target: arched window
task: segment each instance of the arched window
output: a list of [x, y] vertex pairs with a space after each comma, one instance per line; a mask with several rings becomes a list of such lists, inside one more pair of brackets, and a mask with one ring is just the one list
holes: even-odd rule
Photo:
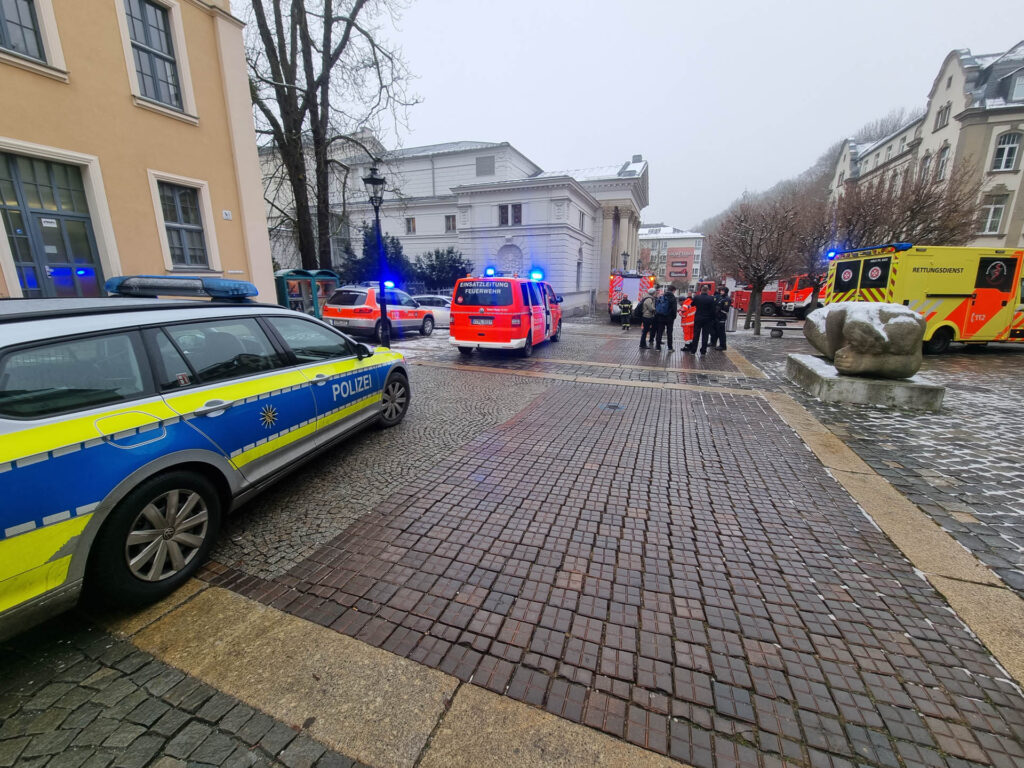
[[949, 157], [949, 146], [944, 146], [939, 152], [937, 157], [936, 178], [938, 180], [944, 180], [947, 175], [947, 169]]
[[1008, 133], [999, 137], [996, 146], [991, 170], [996, 171], [1013, 170], [1015, 166], [1019, 147], [1021, 140], [1021, 134], [1017, 133]]
[[499, 249], [496, 255], [496, 260], [499, 266], [500, 271], [507, 274], [518, 274], [522, 272], [522, 252], [520, 248], [513, 244], [506, 244]]
[[927, 182], [929, 179], [930, 170], [931, 170], [932, 157], [930, 153], [927, 153], [921, 161], [919, 179], [922, 182]]

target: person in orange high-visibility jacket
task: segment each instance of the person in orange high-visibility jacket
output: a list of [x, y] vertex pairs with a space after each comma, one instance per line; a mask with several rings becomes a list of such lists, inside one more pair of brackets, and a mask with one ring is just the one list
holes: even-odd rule
[[696, 310], [692, 303], [693, 291], [680, 303], [678, 314], [680, 315], [683, 334], [684, 344], [689, 344], [693, 342], [694, 328], [694, 321]]

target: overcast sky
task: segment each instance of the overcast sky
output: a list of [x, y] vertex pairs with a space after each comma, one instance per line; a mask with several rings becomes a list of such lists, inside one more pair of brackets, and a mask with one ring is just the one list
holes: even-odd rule
[[411, 110], [409, 131], [400, 139], [404, 147], [459, 140], [508, 141], [546, 171], [622, 163], [638, 152], [650, 163], [650, 205], [642, 212], [644, 221], [690, 227], [721, 210], [746, 189], [761, 190], [806, 168], [832, 143], [895, 108], [922, 106], [945, 55], [953, 48], [968, 48], [976, 54], [1003, 51], [1024, 37], [1024, 17], [1008, 12], [1016, 4], [991, 0], [907, 0], [754, 2], [747, 0], [507, 0], [414, 0], [388, 37], [400, 46], [416, 79], [411, 88], [424, 100]]

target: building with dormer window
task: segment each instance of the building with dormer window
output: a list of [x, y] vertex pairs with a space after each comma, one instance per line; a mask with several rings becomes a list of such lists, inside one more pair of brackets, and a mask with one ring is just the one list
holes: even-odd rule
[[829, 191], [834, 199], [849, 185], [883, 181], [900, 184], [910, 174], [943, 180], [960, 161], [969, 163], [981, 181], [980, 218], [970, 245], [1012, 248], [1024, 247], [1024, 194], [1021, 182], [1021, 155], [1024, 143], [1024, 40], [1005, 52], [978, 56], [965, 49], [951, 51], [944, 60], [930, 90], [925, 114], [885, 138], [869, 143], [843, 142]]

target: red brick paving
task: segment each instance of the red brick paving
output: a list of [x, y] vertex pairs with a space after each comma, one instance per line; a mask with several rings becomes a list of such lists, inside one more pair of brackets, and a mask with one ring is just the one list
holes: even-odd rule
[[1024, 699], [988, 654], [760, 397], [568, 384], [558, 386], [510, 421], [472, 440], [276, 582], [261, 582], [215, 565], [206, 570], [210, 580], [398, 654], [697, 766], [917, 766], [1024, 765]]

